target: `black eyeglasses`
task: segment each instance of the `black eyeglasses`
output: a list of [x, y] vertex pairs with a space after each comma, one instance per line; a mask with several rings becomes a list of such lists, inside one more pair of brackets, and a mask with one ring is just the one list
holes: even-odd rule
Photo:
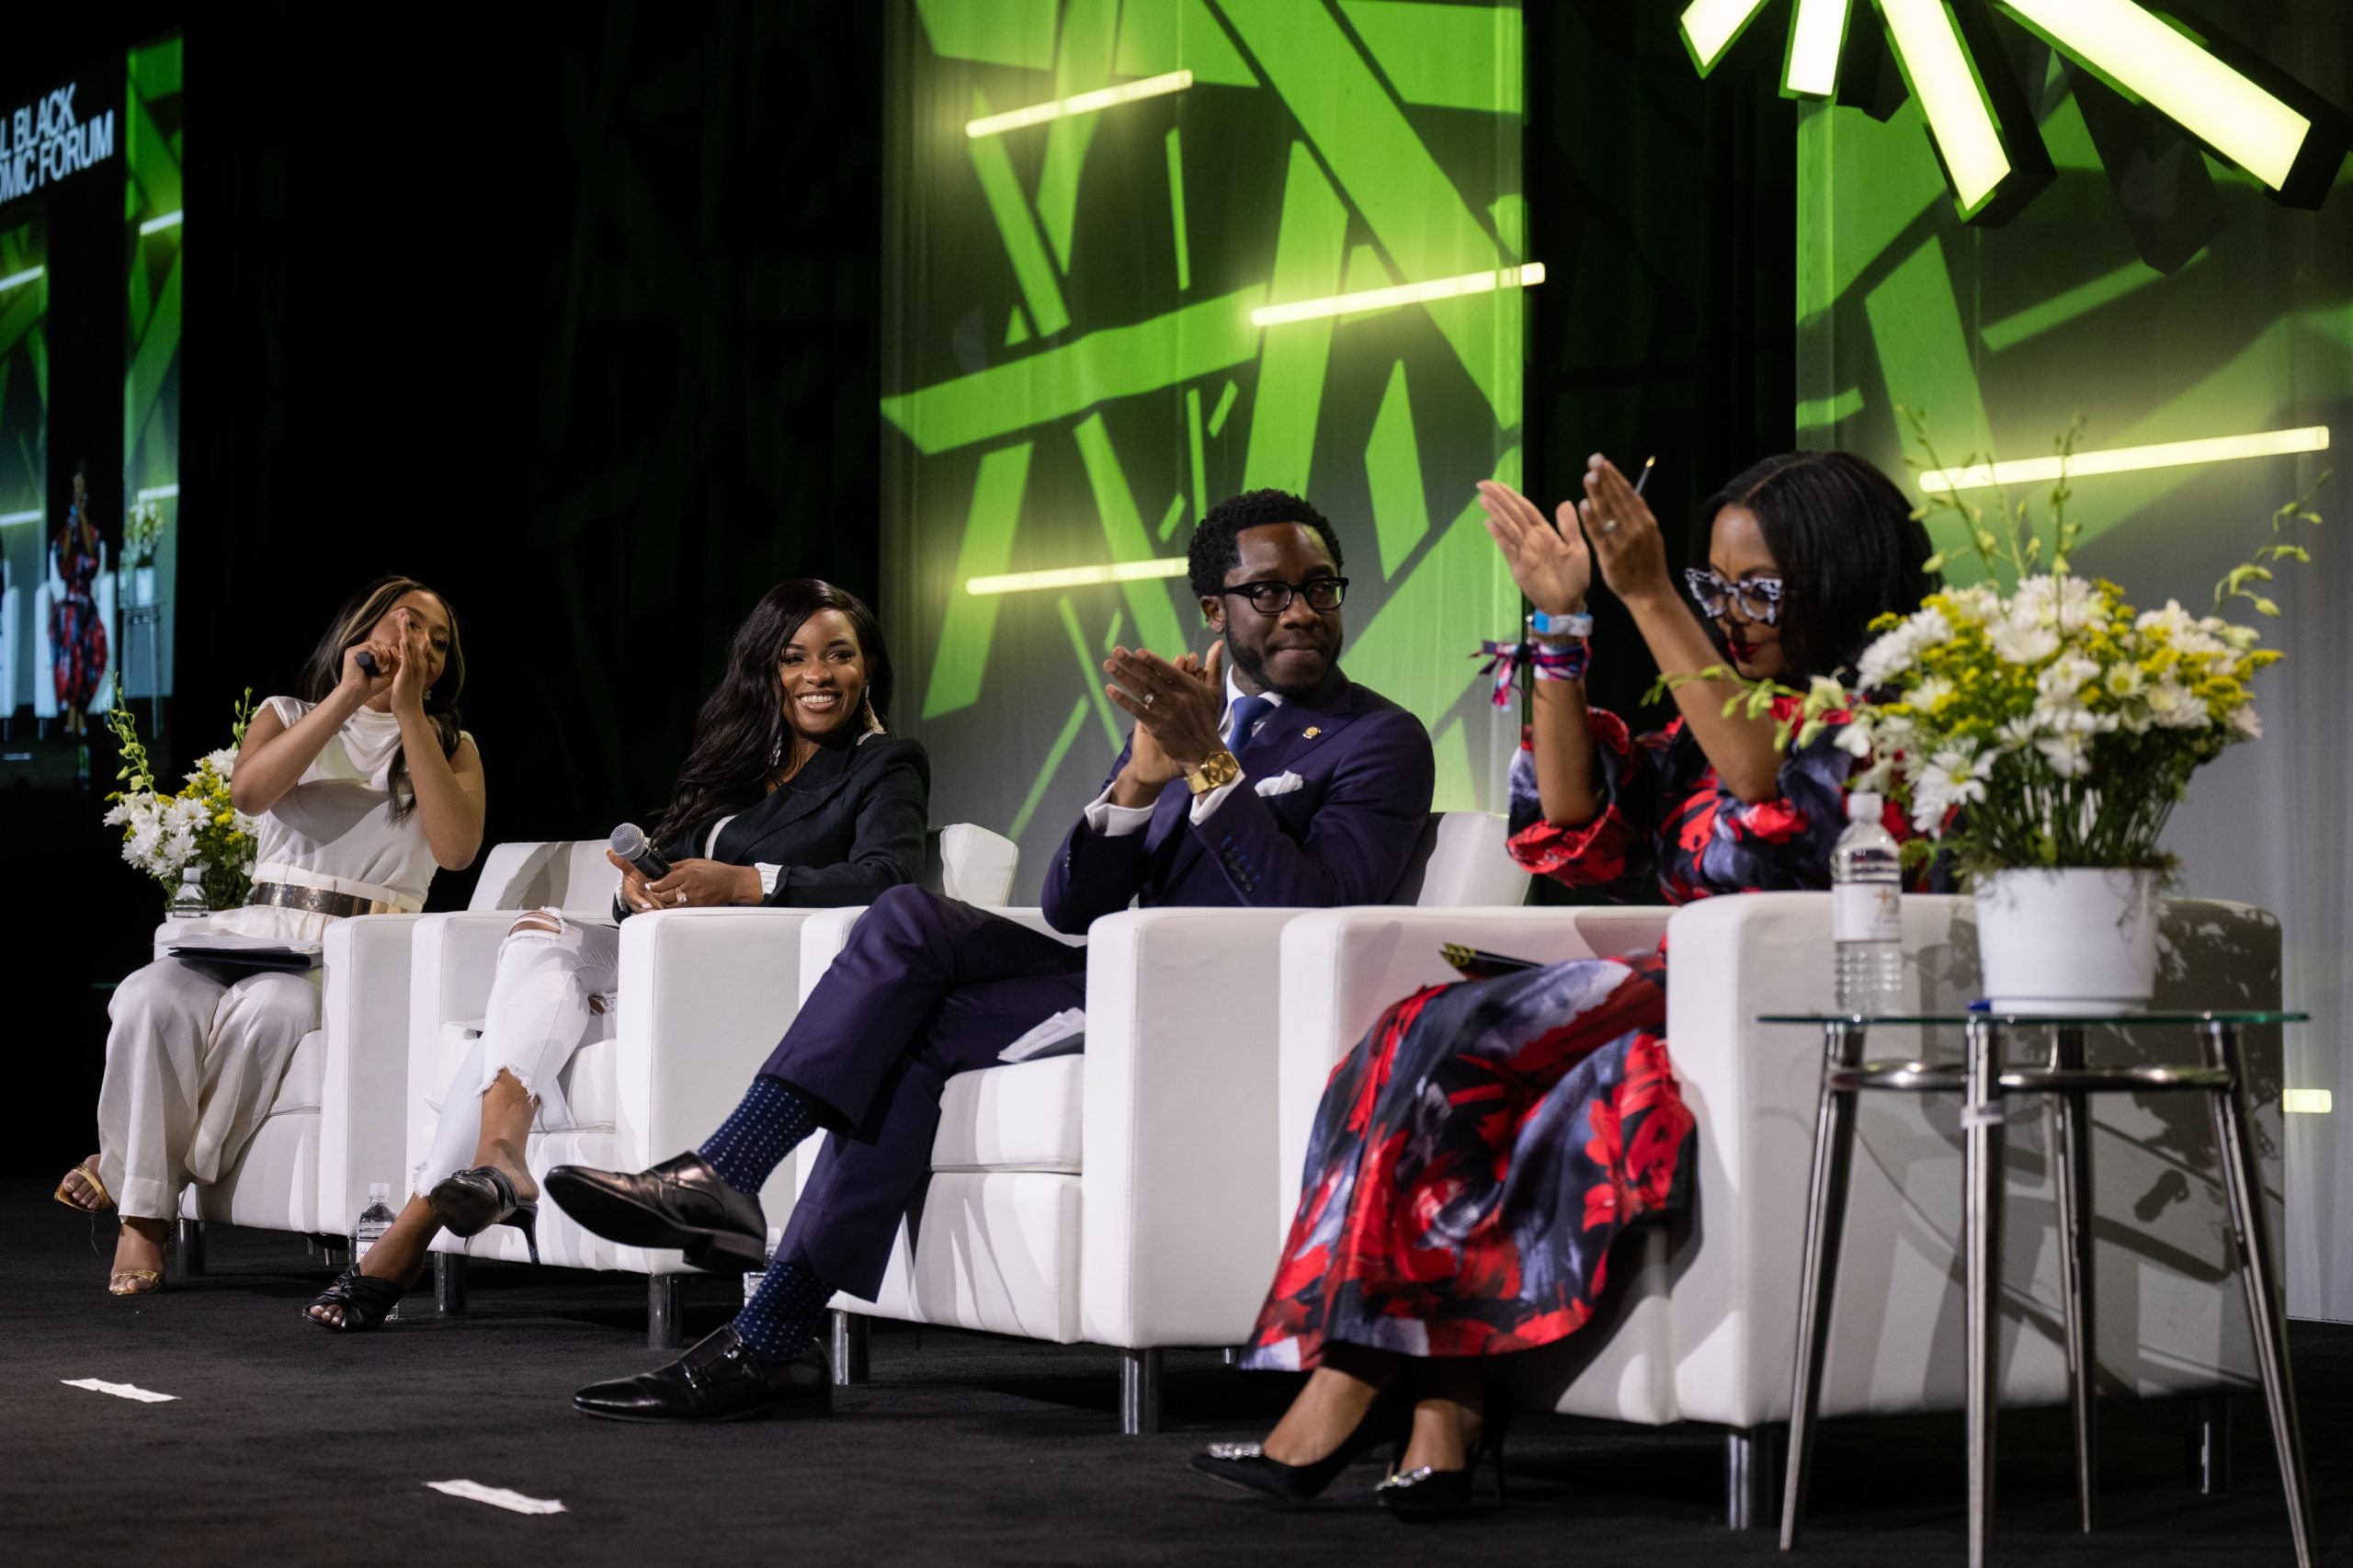
[[1289, 608], [1295, 596], [1304, 597], [1311, 609], [1324, 613], [1340, 608], [1349, 581], [1343, 577], [1313, 577], [1298, 584], [1269, 581], [1246, 584], [1221, 589], [1222, 594], [1245, 596], [1261, 615], [1278, 616]]
[[1750, 622], [1775, 626], [1784, 589], [1782, 580], [1777, 577], [1754, 577], [1730, 582], [1710, 568], [1686, 568], [1685, 574], [1688, 589], [1703, 614], [1710, 619], [1723, 618], [1728, 603], [1736, 606], [1740, 618]]

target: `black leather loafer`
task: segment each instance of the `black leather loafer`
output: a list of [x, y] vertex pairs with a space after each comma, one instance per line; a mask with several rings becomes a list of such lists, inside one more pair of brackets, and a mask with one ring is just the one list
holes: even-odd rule
[[830, 1415], [832, 1384], [829, 1361], [821, 1343], [785, 1361], [767, 1361], [753, 1354], [731, 1324], [703, 1338], [670, 1365], [635, 1377], [592, 1385], [574, 1395], [575, 1410], [605, 1419], [641, 1422], [713, 1421], [766, 1417], [800, 1417]]
[[764, 1267], [767, 1255], [767, 1226], [758, 1200], [732, 1187], [699, 1153], [689, 1152], [635, 1174], [569, 1165], [550, 1170], [543, 1184], [545, 1194], [572, 1219], [594, 1233], [626, 1245], [680, 1249], [691, 1264], [709, 1270], [742, 1272]]

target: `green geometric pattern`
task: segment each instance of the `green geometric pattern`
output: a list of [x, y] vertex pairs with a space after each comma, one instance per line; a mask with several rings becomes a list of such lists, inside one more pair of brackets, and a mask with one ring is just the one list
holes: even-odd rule
[[[1127, 722], [1101, 693], [1100, 653], [1120, 642], [1173, 653], [1207, 646], [1198, 607], [1180, 575], [972, 596], [971, 578], [1179, 558], [1204, 509], [1232, 492], [1269, 484], [1303, 493], [1336, 524], [1347, 547], [1349, 672], [1421, 715], [1439, 746], [1441, 807], [1497, 806], [1514, 733], [1474, 690], [1468, 651], [1513, 626], [1520, 602], [1471, 504], [1477, 480], [1518, 473], [1525, 298], [1515, 290], [1258, 328], [1254, 308], [1486, 271], [1525, 260], [1526, 195], [1520, 185], [1522, 20], [1518, 6], [1386, 0], [902, 0], [886, 283], [883, 608], [904, 691], [898, 720], [932, 751], [935, 821], [979, 821], [1022, 840], [1026, 897], [1078, 806], [1095, 795]], [[1184, 69], [1191, 87], [990, 136], [968, 137], [967, 120]]]
[[[1959, 222], [1915, 99], [1881, 124], [1856, 108], [1816, 104], [1801, 109], [1799, 139], [1799, 435], [1802, 447], [1842, 447], [1869, 456], [1916, 494], [1896, 404], [1924, 411], [1942, 461], [2042, 457], [2075, 412], [2085, 415], [2087, 451], [2325, 424], [2339, 445], [2353, 437], [2353, 295], [2343, 193], [2316, 214], [2275, 205], [2250, 178], [2208, 159], [2228, 221], [2214, 243], [2168, 277], [2143, 265], [2064, 76], [2053, 69], [2045, 93], [2040, 131], [2058, 168], [2058, 184], [2002, 229], [1979, 232]], [[2179, 540], [2211, 535], [2227, 507], [2231, 528], [2249, 530], [2329, 460], [2275, 458], [2077, 479], [2069, 517], [2086, 527], [2079, 565], [2130, 576], [2132, 557], [2112, 533]], [[1960, 532], [1942, 515], [1931, 521], [1953, 577], [1966, 581], [1979, 570]], [[2048, 485], [2012, 491], [2046, 517]]]
[[[173, 604], [180, 513], [179, 479], [183, 249], [184, 221], [170, 221], [183, 210], [183, 41], [176, 33], [129, 51], [124, 139], [125, 176], [124, 221], [129, 248], [122, 494], [127, 503], [148, 492], [163, 512], [164, 527], [153, 563], [157, 600], [167, 608], [155, 644], [161, 666], [150, 680], [142, 664], [130, 672], [131, 689], [141, 695], [168, 695], [172, 688]], [[134, 652], [143, 661], [144, 638]], [[146, 233], [142, 228], [165, 219]]]

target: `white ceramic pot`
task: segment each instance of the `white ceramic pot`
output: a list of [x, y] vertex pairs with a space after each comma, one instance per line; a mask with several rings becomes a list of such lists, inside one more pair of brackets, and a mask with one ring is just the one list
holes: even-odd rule
[[2007, 870], [1979, 878], [1974, 894], [1984, 994], [1995, 1010], [2081, 1016], [2135, 1011], [2145, 1006], [2154, 992], [2157, 963], [2158, 877], [2150, 870], [2071, 869]]

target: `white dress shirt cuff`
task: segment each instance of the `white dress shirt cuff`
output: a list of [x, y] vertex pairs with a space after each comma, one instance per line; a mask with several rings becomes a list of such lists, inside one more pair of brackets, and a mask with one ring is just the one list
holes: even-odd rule
[[1231, 782], [1196, 797], [1190, 810], [1190, 822], [1197, 826], [1203, 825], [1227, 797], [1247, 781], [1247, 774], [1242, 774]]
[[780, 865], [769, 863], [755, 863], [755, 869], [758, 873], [763, 899], [772, 898], [775, 894], [781, 869]]
[[1090, 830], [1103, 837], [1118, 837], [1143, 832], [1154, 815], [1154, 806], [1124, 807], [1112, 802], [1112, 787], [1108, 785], [1103, 793], [1085, 809], [1084, 820]]

